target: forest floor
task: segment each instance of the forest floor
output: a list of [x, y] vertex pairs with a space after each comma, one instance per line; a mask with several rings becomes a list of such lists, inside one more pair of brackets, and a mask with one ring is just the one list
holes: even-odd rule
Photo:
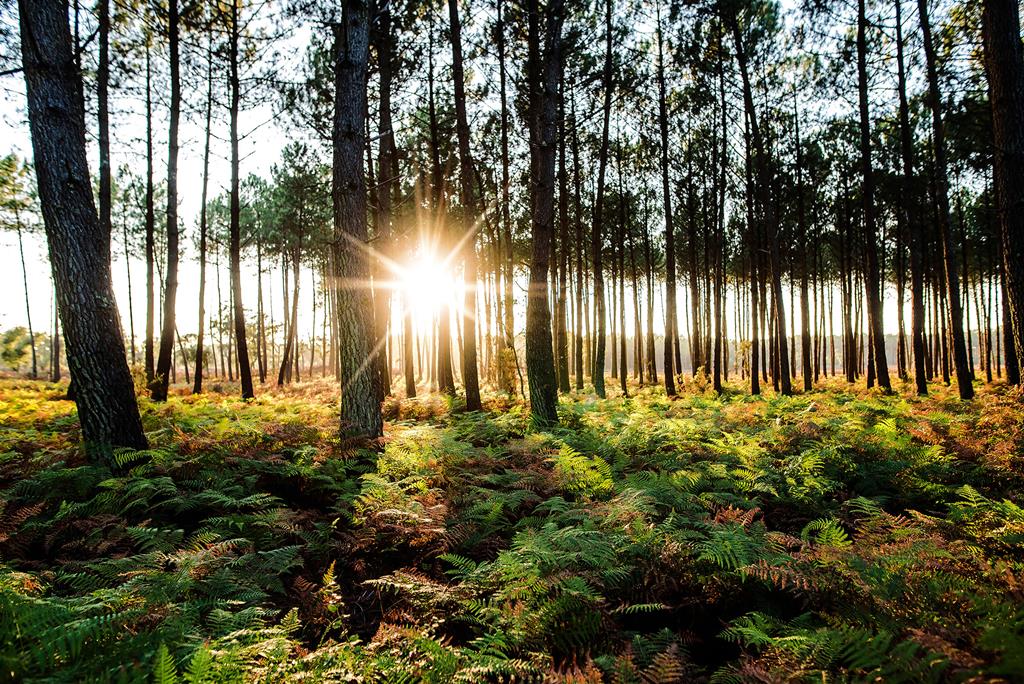
[[562, 398], [560, 428], [532, 431], [523, 405], [492, 394], [483, 413], [465, 414], [437, 395], [387, 403], [387, 436], [379, 445], [337, 440], [336, 384], [315, 382], [263, 393], [249, 404], [217, 392], [140, 404], [152, 450], [119, 453], [117, 472], [86, 463], [81, 453], [74, 406], [54, 384], [0, 380], [0, 681], [208, 681], [519, 682], [1024, 681], [1024, 399], [1006, 387], [980, 388], [977, 400], [964, 405], [941, 386], [927, 399], [869, 393], [833, 381], [799, 397], [686, 394], [673, 401], [650, 388], [629, 399]]

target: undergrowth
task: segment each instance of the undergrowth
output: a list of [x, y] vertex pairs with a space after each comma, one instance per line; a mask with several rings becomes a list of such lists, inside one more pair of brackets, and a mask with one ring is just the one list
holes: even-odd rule
[[437, 397], [389, 401], [387, 437], [383, 444], [337, 441], [334, 387], [312, 382], [246, 403], [218, 394], [173, 397], [163, 406], [141, 400], [150, 451], [118, 453], [114, 470], [87, 463], [80, 452], [74, 408], [58, 386], [5, 380], [0, 386], [0, 678], [15, 681], [233, 682], [237, 681], [504, 682], [1024, 681], [1024, 511], [1021, 507], [1024, 401], [1006, 388], [984, 389], [970, 405], [953, 402], [941, 387], [928, 400], [853, 393], [843, 384], [792, 398], [691, 394], [672, 401], [650, 388], [617, 399], [562, 398], [559, 429], [532, 430], [525, 407], [495, 395], [479, 414]]

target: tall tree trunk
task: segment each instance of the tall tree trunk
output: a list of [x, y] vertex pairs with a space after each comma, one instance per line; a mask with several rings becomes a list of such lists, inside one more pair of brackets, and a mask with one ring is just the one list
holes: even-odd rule
[[265, 383], [268, 363], [267, 352], [267, 341], [265, 325], [265, 315], [263, 291], [262, 240], [258, 235], [256, 239], [257, 255], [257, 364], [259, 380], [261, 384]]
[[582, 216], [582, 187], [578, 130], [575, 106], [575, 95], [571, 98], [573, 171], [574, 179], [574, 219], [576, 250], [575, 297], [574, 312], [575, 316], [574, 329], [575, 342], [574, 346], [575, 390], [580, 393], [584, 387], [585, 366], [584, 359], [584, 346], [585, 340], [583, 328], [585, 323], [584, 304], [585, 274], [586, 270], [585, 253], [584, 223]]
[[109, 260], [110, 239], [112, 228], [111, 216], [112, 192], [110, 154], [109, 115], [109, 92], [110, 34], [110, 0], [98, 0], [98, 37], [99, 43], [97, 77], [97, 110], [99, 161], [99, 219], [101, 228], [107, 236], [104, 246]]
[[945, 130], [941, 114], [941, 94], [939, 89], [937, 67], [926, 0], [918, 0], [918, 5], [926, 58], [928, 89], [928, 100], [932, 116], [932, 138], [935, 163], [935, 180], [939, 230], [942, 245], [944, 281], [948, 303], [949, 323], [952, 346], [953, 364], [956, 372], [959, 395], [962, 400], [969, 400], [974, 396], [974, 392], [965, 339], [963, 316], [955, 247], [952, 241], [948, 192], [948, 175], [946, 157]]
[[390, 365], [382, 348], [389, 333], [391, 314], [392, 292], [383, 282], [387, 277], [386, 259], [391, 251], [392, 195], [398, 179], [394, 173], [397, 158], [391, 112], [391, 97], [393, 69], [393, 37], [390, 0], [386, 0], [379, 4], [377, 19], [376, 42], [379, 76], [378, 137], [379, 148], [375, 214], [377, 251], [385, 258], [378, 258], [375, 263], [375, 282], [380, 281], [381, 285], [374, 288], [375, 329], [377, 341], [375, 346], [382, 347], [376, 356], [382, 398], [391, 393]]
[[86, 155], [84, 108], [81, 75], [75, 67], [66, 5], [60, 0], [19, 0], [22, 59], [26, 85], [30, 129], [38, 189], [56, 292], [57, 306], [67, 344], [69, 368], [76, 385], [75, 398], [87, 453], [113, 466], [112, 449], [116, 447], [147, 448], [128, 365], [112, 286], [109, 257], [109, 237], [99, 222], [93, 200]]
[[466, 392], [466, 407], [468, 411], [478, 411], [482, 408], [480, 394], [477, 357], [476, 322], [476, 297], [477, 275], [476, 241], [478, 210], [473, 189], [475, 174], [470, 150], [469, 127], [466, 106], [460, 19], [458, 12], [458, 0], [448, 0], [450, 24], [450, 40], [452, 47], [452, 67], [460, 173], [460, 201], [462, 205], [462, 224], [463, 232], [459, 240], [463, 259], [465, 280], [463, 323], [463, 380]]
[[566, 161], [566, 147], [564, 81], [564, 74], [559, 83], [558, 112], [558, 217], [560, 249], [558, 251], [559, 262], [555, 319], [555, 342], [556, 362], [559, 391], [566, 393], [570, 391], [568, 338], [567, 325], [567, 296], [570, 243], [569, 234], [569, 200], [568, 175]]
[[146, 181], [145, 204], [145, 237], [146, 271], [146, 337], [144, 345], [145, 359], [145, 368], [147, 384], [152, 384], [155, 378], [154, 332], [155, 324], [155, 282], [154, 275], [155, 253], [155, 232], [153, 138], [152, 123], [152, 73], [150, 47], [147, 36], [145, 52], [146, 88], [145, 106], [146, 114]]
[[[1007, 312], [1014, 341], [1014, 358], [1019, 363], [1024, 361], [1024, 48], [1021, 43], [1018, 4], [1009, 0], [983, 0], [983, 33], [986, 69], [992, 113], [995, 153], [995, 182], [1003, 252], [1003, 279]], [[1021, 382], [1017, 372], [1016, 385]], [[1007, 346], [1007, 361], [1011, 357]]]
[[253, 398], [254, 393], [249, 356], [242, 296], [240, 255], [241, 245], [239, 167], [239, 139], [238, 124], [240, 97], [239, 52], [239, 0], [232, 0], [231, 11], [230, 42], [230, 70], [229, 74], [230, 102], [231, 187], [230, 194], [230, 263], [233, 319], [236, 351], [243, 399]]
[[181, 100], [179, 45], [179, 17], [177, 0], [168, 0], [168, 21], [170, 84], [170, 103], [168, 145], [166, 226], [166, 244], [167, 250], [163, 304], [162, 325], [155, 380], [151, 387], [153, 401], [166, 401], [172, 365], [175, 327], [179, 230], [177, 214], [177, 203], [178, 132]]
[[594, 300], [596, 323], [596, 341], [592, 379], [596, 393], [600, 398], [605, 398], [605, 368], [607, 321], [604, 280], [602, 262], [603, 240], [604, 196], [608, 158], [610, 118], [614, 85], [612, 69], [613, 63], [612, 0], [605, 0], [605, 55], [602, 73], [603, 103], [603, 120], [599, 154], [597, 183], [593, 219], [591, 243], [594, 277]]
[[858, 0], [857, 46], [858, 89], [859, 99], [861, 169], [863, 177], [863, 188], [862, 193], [864, 236], [867, 265], [865, 276], [868, 307], [868, 321], [870, 328], [874, 365], [879, 385], [887, 392], [891, 392], [883, 326], [881, 288], [881, 274], [877, 243], [876, 212], [874, 202], [874, 179], [871, 156], [871, 140], [868, 101], [867, 46], [866, 32], [867, 28], [866, 0]]
[[31, 311], [29, 295], [29, 289], [23, 244], [23, 236], [22, 223], [17, 205], [15, 203], [16, 225], [19, 253], [23, 276], [23, 283], [27, 324], [30, 341], [31, 351], [32, 369], [30, 377], [34, 380], [38, 374], [37, 354], [36, 345], [31, 318]]
[[558, 122], [558, 88], [562, 70], [561, 37], [563, 0], [551, 0], [547, 5], [543, 25], [544, 44], [541, 56], [541, 18], [537, 0], [527, 0], [529, 30], [528, 82], [529, 86], [529, 118], [531, 138], [532, 249], [527, 307], [526, 360], [532, 418], [539, 427], [557, 424], [557, 381], [554, 361], [547, 288], [551, 243], [554, 238], [554, 206], [556, 153]]
[[672, 334], [677, 328], [676, 273], [674, 234], [670, 186], [668, 152], [668, 123], [664, 66], [664, 51], [661, 24], [660, 2], [656, 4], [657, 18], [656, 32], [658, 51], [657, 75], [659, 94], [659, 124], [663, 205], [665, 228], [666, 282], [666, 301], [664, 347], [664, 372], [666, 392], [669, 397], [676, 396], [675, 375], [679, 369], [674, 364], [675, 345], [679, 340]]
[[902, 180], [903, 196], [901, 207], [909, 233], [912, 311], [911, 345], [914, 362], [915, 383], [918, 395], [927, 395], [927, 374], [925, 366], [926, 358], [924, 336], [925, 327], [923, 234], [918, 208], [919, 197], [914, 184], [913, 145], [909, 116], [909, 108], [906, 90], [906, 77], [902, 28], [901, 0], [895, 0], [896, 10], [897, 48], [900, 142], [903, 176]]
[[333, 158], [332, 193], [334, 236], [332, 247], [335, 265], [334, 279], [337, 287], [339, 331], [345, 343], [341, 345], [340, 362], [342, 389], [340, 420], [342, 434], [360, 434], [375, 438], [383, 433], [383, 421], [376, 387], [369, 368], [373, 344], [373, 312], [370, 294], [363, 285], [369, 276], [370, 267], [365, 254], [367, 203], [363, 158], [366, 102], [366, 75], [368, 55], [368, 15], [366, 3], [361, 0], [343, 0], [341, 22], [333, 26], [335, 81], [335, 104], [333, 122]]
[[781, 282], [781, 261], [777, 237], [778, 223], [777, 207], [770, 197], [772, 185], [769, 160], [757, 118], [749, 76], [747, 59], [737, 18], [730, 14], [727, 18], [733, 36], [742, 80], [744, 101], [749, 121], [757, 172], [757, 188], [764, 217], [764, 227], [767, 234], [769, 263], [771, 267], [772, 299], [776, 320], [773, 328], [777, 333], [777, 346], [772, 346], [778, 355], [780, 388], [783, 395], [792, 395], [789, 357], [785, 335], [785, 313]]
[[801, 339], [801, 351], [803, 386], [804, 391], [809, 392], [812, 388], [811, 343], [808, 280], [809, 273], [806, 216], [803, 182], [803, 165], [802, 152], [799, 128], [800, 117], [796, 90], [794, 89], [795, 140], [797, 177], [798, 219], [802, 259], [802, 265], [800, 277]]
[[213, 72], [212, 31], [208, 38], [207, 59], [207, 89], [203, 162], [200, 215], [200, 239], [199, 250], [200, 268], [198, 306], [198, 322], [193, 393], [197, 394], [202, 392], [204, 364], [205, 302], [206, 280], [206, 255], [208, 231], [207, 201], [212, 113]]

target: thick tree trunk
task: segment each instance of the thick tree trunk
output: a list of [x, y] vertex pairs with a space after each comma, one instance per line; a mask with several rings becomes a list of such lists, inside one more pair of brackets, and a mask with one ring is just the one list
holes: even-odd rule
[[[995, 151], [995, 182], [1003, 250], [1003, 275], [1006, 307], [1013, 336], [1016, 362], [1024, 361], [1024, 49], [1021, 45], [1019, 11], [1017, 3], [1010, 0], [983, 0], [983, 33], [986, 69], [992, 113]], [[1020, 383], [1019, 372], [1015, 382]]]
[[[526, 360], [532, 418], [539, 427], [557, 424], [557, 382], [554, 360], [547, 289], [551, 243], [554, 238], [554, 205], [558, 104], [558, 88], [562, 70], [561, 37], [563, 2], [559, 0], [550, 0], [542, 23], [537, 0], [527, 0], [529, 27], [529, 118], [531, 138], [532, 249], [527, 307]], [[541, 23], [544, 35], [543, 57], [541, 53]]]
[[59, 0], [19, 0], [22, 55], [37, 183], [56, 291], [57, 306], [68, 348], [68, 364], [76, 385], [75, 399], [87, 452], [111, 465], [113, 447], [147, 448], [127, 360], [112, 286], [109, 258], [109, 237], [100, 225], [93, 200], [86, 155], [84, 110], [80, 72], [75, 68], [66, 5]]
[[333, 159], [332, 192], [334, 235], [332, 246], [338, 302], [339, 332], [345, 343], [341, 345], [340, 358], [342, 390], [340, 419], [342, 434], [360, 434], [372, 437], [381, 436], [383, 429], [381, 408], [372, 374], [369, 370], [373, 345], [373, 313], [371, 297], [364, 284], [369, 276], [370, 269], [365, 251], [367, 238], [365, 169], [363, 159], [366, 101], [366, 76], [368, 53], [368, 15], [366, 5], [362, 0], [343, 0], [341, 22], [333, 26], [335, 81], [335, 106], [333, 122]]

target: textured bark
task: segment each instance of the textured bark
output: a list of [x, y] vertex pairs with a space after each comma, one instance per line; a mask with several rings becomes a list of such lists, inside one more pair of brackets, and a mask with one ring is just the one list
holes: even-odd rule
[[113, 447], [146, 448], [146, 444], [127, 361], [111, 279], [109, 256], [109, 235], [105, 234], [94, 207], [86, 155], [85, 128], [81, 74], [75, 67], [66, 5], [60, 0], [20, 0], [19, 5], [22, 56], [26, 85], [30, 128], [38, 188], [56, 292], [57, 306], [66, 341], [69, 368], [76, 385], [75, 399], [87, 453], [109, 463]]
[[458, 11], [458, 0], [448, 0], [453, 65], [452, 69], [460, 174], [460, 200], [462, 207], [462, 234], [459, 239], [463, 259], [465, 288], [463, 326], [463, 378], [466, 394], [466, 407], [468, 411], [477, 411], [482, 409], [480, 394], [477, 357], [476, 312], [477, 260], [476, 253], [476, 236], [479, 211], [473, 189], [475, 174], [470, 148], [470, 136], [466, 106], [460, 19]]
[[175, 327], [179, 230], [177, 212], [178, 199], [177, 195], [178, 137], [181, 97], [179, 47], [179, 17], [177, 0], [170, 0], [168, 4], [168, 24], [170, 79], [170, 103], [168, 145], [166, 224], [166, 245], [167, 249], [163, 306], [162, 327], [154, 381], [151, 386], [153, 401], [166, 401], [171, 368], [173, 362], [173, 351]]
[[986, 68], [992, 112], [995, 153], [995, 180], [1003, 253], [1003, 276], [1010, 327], [1013, 333], [1016, 361], [1024, 361], [1024, 50], [1021, 43], [1018, 4], [1012, 0], [985, 0], [983, 6], [983, 32]]
[[949, 327], [952, 346], [952, 358], [956, 376], [959, 395], [962, 400], [970, 399], [975, 395], [972, 383], [973, 375], [969, 364], [965, 338], [962, 306], [955, 246], [952, 241], [948, 192], [948, 175], [946, 157], [945, 130], [941, 114], [941, 94], [939, 88], [936, 60], [932, 38], [927, 6], [928, 0], [918, 0], [918, 4], [926, 58], [928, 89], [928, 102], [932, 116], [932, 142], [935, 165], [935, 183], [938, 225], [942, 248], [944, 282], [948, 304]]
[[[551, 0], [547, 6], [542, 23], [537, 0], [528, 0], [527, 9], [529, 16], [529, 101], [531, 137], [532, 247], [526, 321], [526, 361], [532, 416], [536, 424], [543, 426], [557, 424], [558, 399], [547, 288], [551, 243], [554, 238], [554, 204], [558, 101], [558, 87], [562, 70], [561, 37], [563, 0]], [[540, 44], [541, 23], [544, 35], [543, 57]]]
[[342, 341], [339, 357], [342, 388], [340, 419], [342, 434], [357, 434], [376, 437], [383, 433], [383, 422], [372, 372], [373, 309], [370, 293], [365, 286], [371, 268], [366, 255], [367, 225], [366, 186], [363, 159], [366, 101], [366, 76], [368, 53], [368, 18], [366, 4], [360, 0], [343, 0], [341, 21], [333, 26], [335, 81], [335, 104], [333, 122], [333, 155], [332, 194], [334, 237], [332, 245], [335, 285], [337, 289], [339, 331]]

